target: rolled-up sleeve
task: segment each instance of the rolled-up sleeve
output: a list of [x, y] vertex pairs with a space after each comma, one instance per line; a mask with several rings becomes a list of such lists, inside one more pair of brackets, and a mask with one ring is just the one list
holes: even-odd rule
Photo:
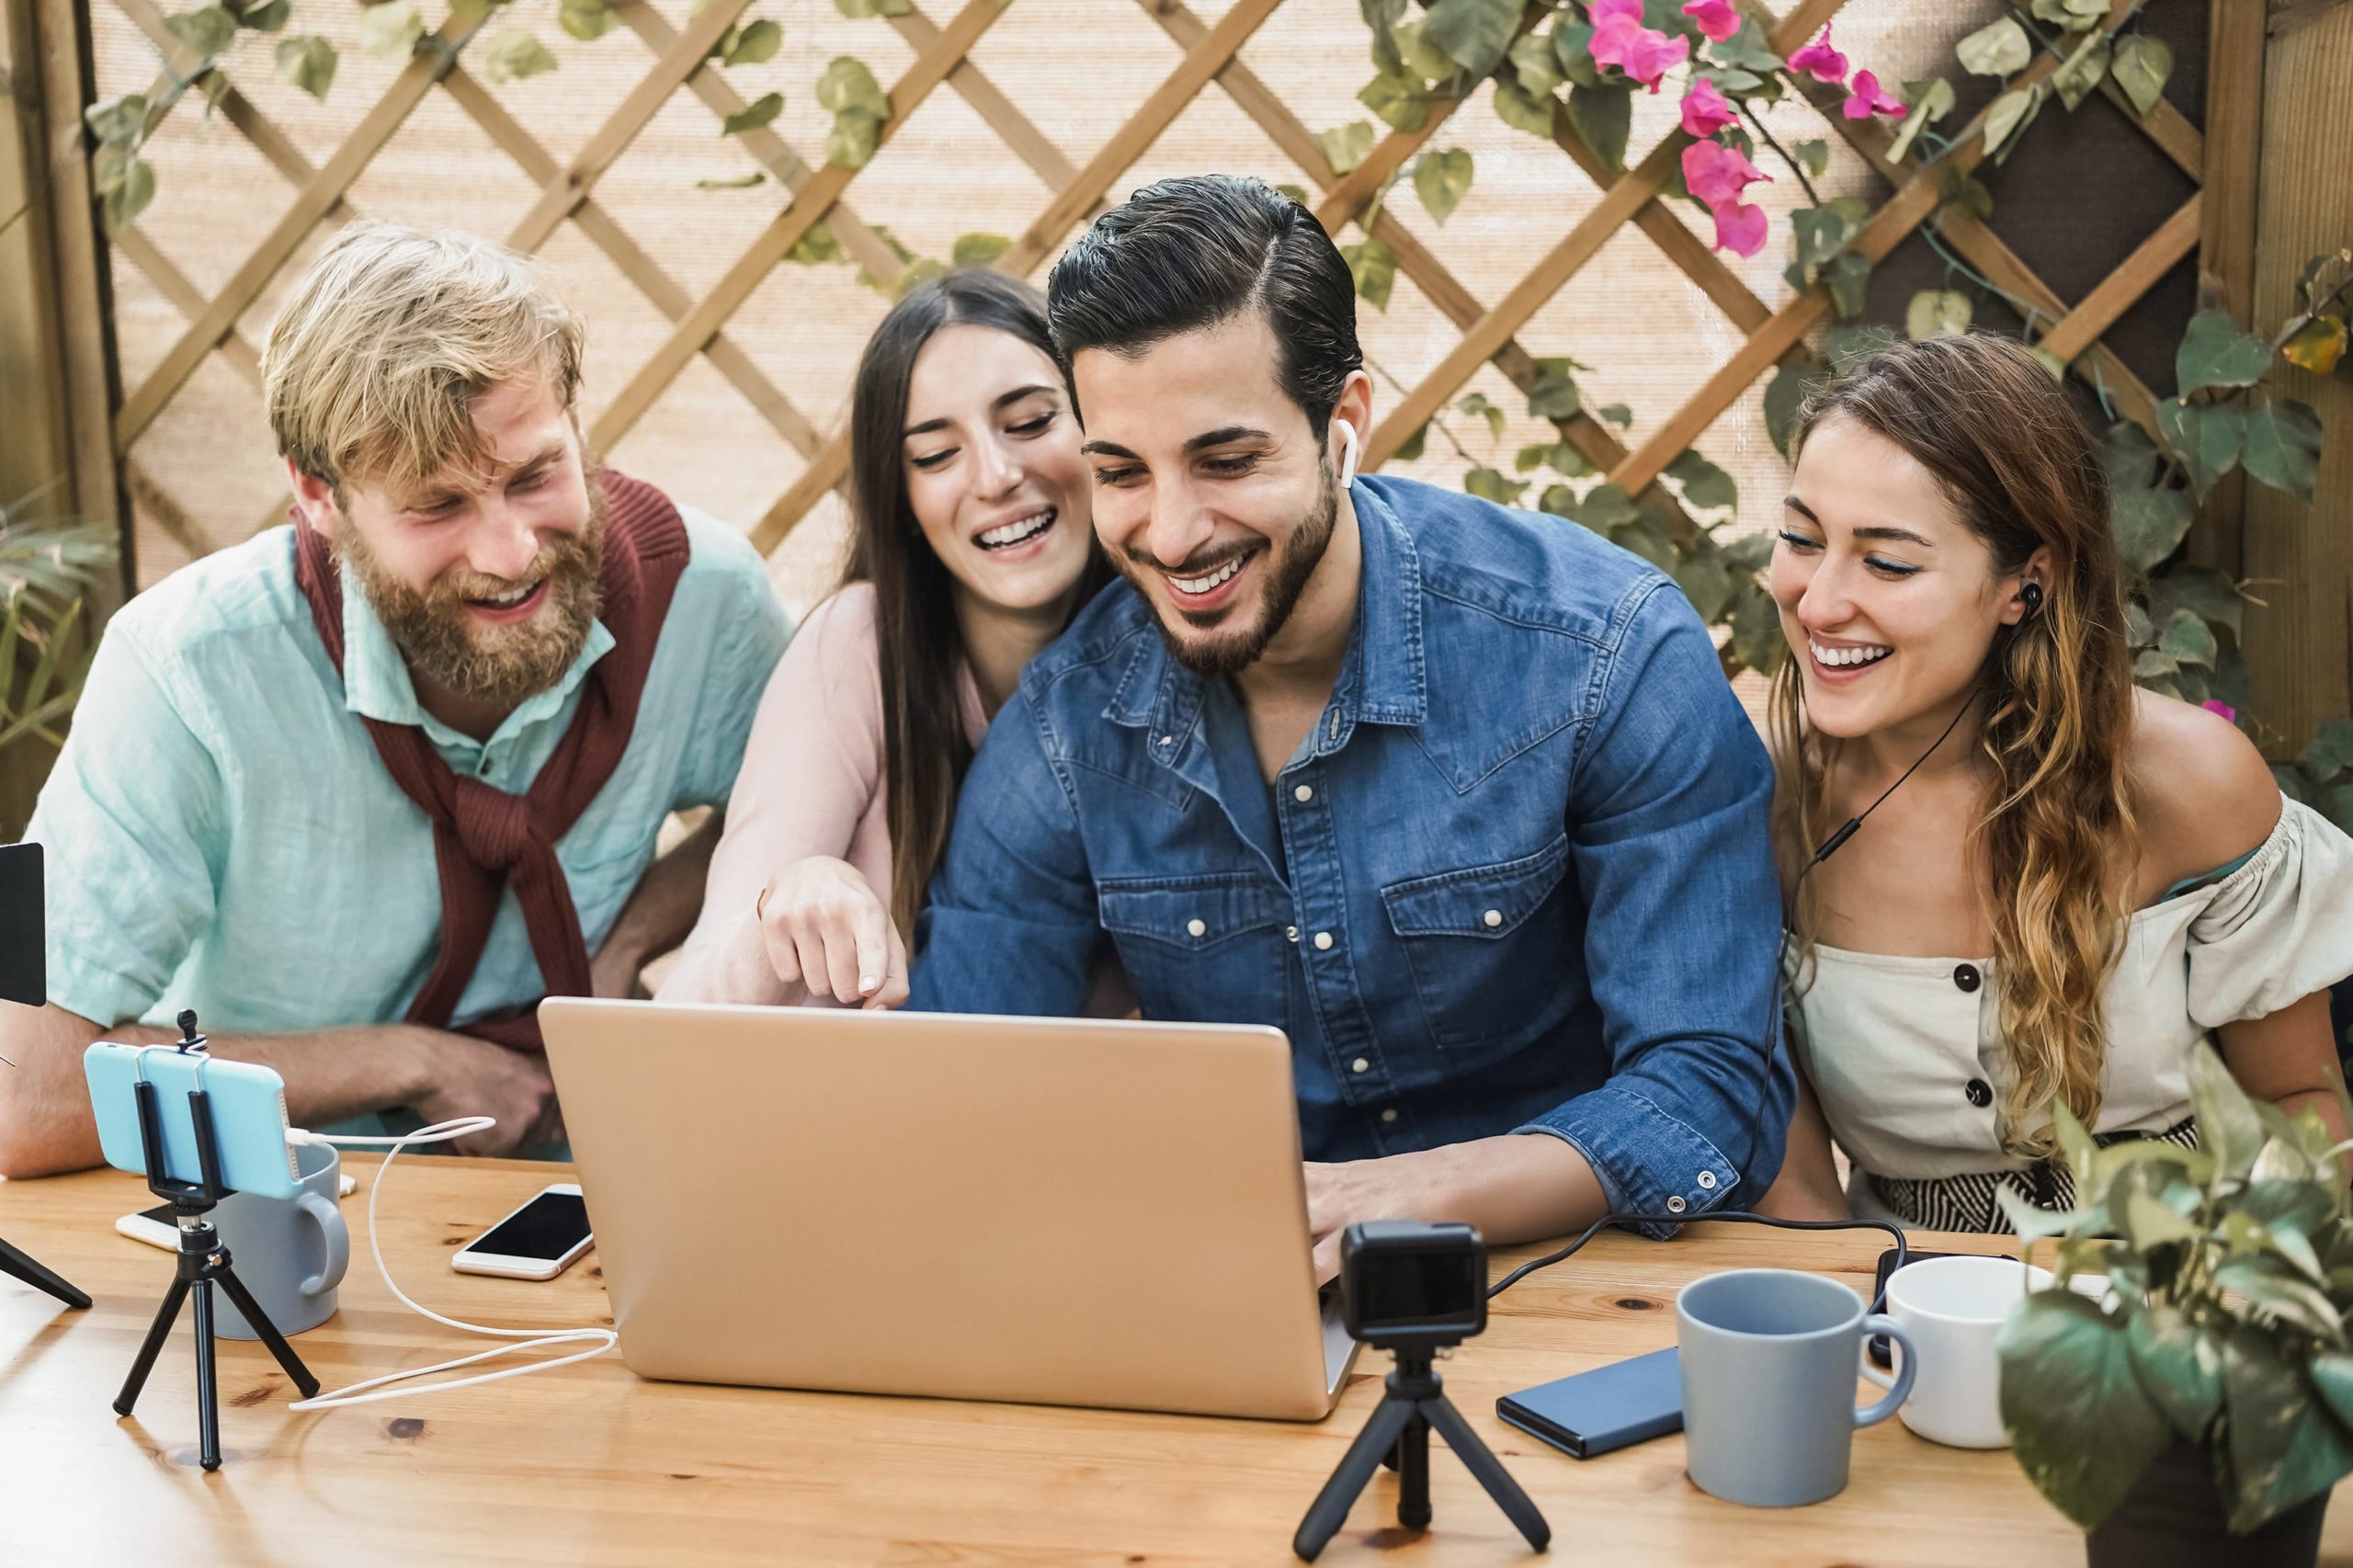
[[1104, 938], [1097, 921], [1093, 882], [1069, 786], [1047, 756], [1035, 706], [1023, 689], [1002, 709], [974, 758], [961, 792], [953, 830], [917, 928], [909, 1006], [911, 1010], [1076, 1017], [1086, 995], [1090, 962]]
[[[1763, 1194], [1779, 1170], [1794, 1096], [1794, 1074], [1779, 1041], [1779, 894], [1768, 835], [1772, 768], [1756, 732], [1724, 680], [1714, 647], [1685, 597], [1655, 580], [1639, 588], [1572, 779], [1568, 825], [1574, 868], [1588, 914], [1583, 954], [1612, 1062], [1609, 1079], [1517, 1130], [1562, 1137], [1586, 1155], [1614, 1210], [1693, 1216]], [[1672, 1224], [1646, 1223], [1644, 1233], [1665, 1237]]]

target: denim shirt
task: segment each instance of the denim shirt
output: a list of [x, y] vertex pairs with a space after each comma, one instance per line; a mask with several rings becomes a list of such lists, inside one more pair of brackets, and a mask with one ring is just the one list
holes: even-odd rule
[[1063, 1016], [1079, 1010], [1091, 956], [1108, 936], [1150, 1018], [1276, 1025], [1290, 1040], [1304, 1152], [1314, 1161], [1382, 1156], [1517, 1131], [1562, 1137], [1586, 1157], [1614, 1210], [1685, 1214], [1761, 1197], [1779, 1165], [1795, 1084], [1777, 1033], [1778, 890], [1767, 838], [1771, 766], [1693, 609], [1666, 576], [1580, 527], [1409, 481], [1364, 477], [1350, 490], [1362, 541], [1361, 598], [1341, 674], [1313, 728], [1268, 790], [1232, 685], [1189, 673], [1169, 654], [1148, 605], [1124, 582], [1108, 587], [1028, 670], [974, 758], [919, 934], [912, 1006], [935, 1010]]

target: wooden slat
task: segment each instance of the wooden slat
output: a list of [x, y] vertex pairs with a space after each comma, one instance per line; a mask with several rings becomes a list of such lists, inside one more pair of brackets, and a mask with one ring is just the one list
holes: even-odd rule
[[[290, 183], [299, 187], [314, 176], [315, 170], [293, 141], [262, 113], [233, 83], [227, 89], [217, 109]], [[203, 63], [203, 57], [187, 47], [166, 28], [162, 12], [148, 0], [114, 0], [115, 5], [165, 56], [165, 70], [183, 81]], [[153, 102], [174, 78], [167, 76], [150, 96]], [[216, 66], [224, 80], [228, 80], [226, 69]]]
[[[667, 319], [676, 323], [692, 308], [692, 299], [592, 196], [573, 213], [574, 222]], [[462, 64], [451, 71], [442, 85], [529, 178], [543, 185], [558, 176], [557, 162]], [[722, 333], [706, 347], [705, 355], [790, 444], [806, 456], [818, 438], [813, 427], [743, 348]]]
[[192, 559], [206, 556], [215, 548], [211, 540], [205, 536], [176, 501], [150, 476], [135, 459], [126, 458], [121, 464], [125, 485], [137, 506], [143, 511]]
[[[1059, 191], [1077, 179], [1078, 170], [1063, 153], [970, 59], [961, 62], [948, 77], [948, 83], [1017, 155], [1036, 173], [1050, 191]], [[937, 43], [940, 29], [917, 7], [890, 19], [892, 27], [920, 53]]]
[[[713, 289], [677, 326], [599, 418], [591, 437], [597, 450], [608, 452], [704, 345], [708, 344], [803, 233], [828, 214], [856, 172], [829, 163], [804, 185], [790, 206], [772, 221]], [[1002, 11], [1007, 0], [969, 0], [931, 51], [918, 57], [888, 92], [893, 114], [879, 130], [880, 144], [886, 143]]]
[[[199, 287], [191, 280], [137, 226], [113, 237], [113, 245], [145, 275], [164, 297], [191, 321], [200, 316], [209, 301]], [[223, 358], [256, 391], [261, 387], [262, 380], [259, 354], [242, 334], [233, 329], [219, 347]]]
[[[2263, 112], [2262, 98], [2267, 47], [2265, 7], [2259, 5], [2218, 3], [2210, 6], [2205, 96], [2206, 170], [2200, 266], [2201, 287], [2211, 286], [2223, 307], [2241, 322], [2252, 321]], [[2241, 576], [2246, 482], [2244, 469], [2234, 469], [2208, 494], [2188, 539], [2189, 561]]]
[[581, 202], [597, 181], [626, 150], [688, 77], [702, 70], [710, 49], [747, 6], [751, 0], [710, 0], [693, 16], [675, 44], [658, 54], [655, 62], [557, 177], [546, 183], [540, 198], [509, 233], [507, 244], [519, 251], [534, 251]]
[[[2204, 136], [2167, 101], [2161, 97], [2146, 117], [2142, 116], [2109, 74], [2103, 73], [2098, 85], [2100, 92], [2140, 129], [2164, 154], [2194, 181], [2204, 181]], [[2049, 36], [2059, 50], [2071, 53], [2088, 34], [2046, 34], [2046, 27], [2032, 16], [2029, 6], [2014, 0], [2011, 7], [2031, 36]], [[2215, 10], [2228, 9], [2234, 0], [2217, 0]]]
[[[126, 400], [114, 424], [117, 451], [127, 451], [211, 348], [226, 336], [238, 317], [263, 290], [305, 237], [333, 208], [379, 150], [391, 139], [447, 66], [438, 52], [428, 51], [415, 57], [313, 179], [298, 191], [295, 199], [200, 317], [176, 343], [146, 381]], [[451, 46], [469, 35], [451, 19], [436, 36]]]
[[[836, 203], [829, 221], [835, 235], [847, 254], [886, 289], [896, 283], [908, 264], [846, 203]], [[790, 193], [798, 194], [815, 173], [770, 127], [764, 127], [740, 133], [735, 139]], [[623, 0], [613, 8], [640, 38], [659, 54], [673, 49], [679, 35], [645, 0]], [[687, 86], [722, 119], [740, 112], [748, 106], [718, 68], [707, 64], [688, 77]]]
[[2197, 246], [2201, 222], [2201, 195], [2194, 194], [2052, 328], [2039, 345], [2063, 360], [2072, 360], [2099, 336], [2139, 299]]

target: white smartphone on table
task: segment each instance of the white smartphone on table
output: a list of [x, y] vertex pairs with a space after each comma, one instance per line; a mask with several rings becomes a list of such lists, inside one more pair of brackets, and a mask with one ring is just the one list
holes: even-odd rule
[[593, 1238], [580, 1186], [576, 1184], [551, 1184], [452, 1256], [452, 1268], [464, 1272], [540, 1280], [553, 1278], [590, 1246]]
[[[165, 1250], [177, 1251], [178, 1233], [175, 1211], [169, 1204], [164, 1204], [119, 1217], [113, 1227], [122, 1235]], [[338, 1197], [347, 1197], [357, 1189], [357, 1179], [346, 1173], [339, 1179]]]

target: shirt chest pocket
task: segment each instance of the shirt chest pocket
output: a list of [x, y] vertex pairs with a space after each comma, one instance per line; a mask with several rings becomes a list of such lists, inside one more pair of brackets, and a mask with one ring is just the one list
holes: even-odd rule
[[1430, 1035], [1439, 1049], [1468, 1062], [1501, 1058], [1552, 1027], [1564, 1002], [1560, 980], [1569, 937], [1566, 913], [1555, 894], [1567, 868], [1570, 846], [1565, 832], [1536, 853], [1506, 861], [1386, 884], [1381, 892], [1390, 926], [1403, 949]]
[[1179, 1016], [1203, 1021], [1263, 1023], [1282, 1017], [1288, 903], [1279, 890], [1253, 872], [1233, 872], [1185, 877], [1107, 880], [1098, 885], [1098, 921], [1113, 938], [1147, 1017]]

